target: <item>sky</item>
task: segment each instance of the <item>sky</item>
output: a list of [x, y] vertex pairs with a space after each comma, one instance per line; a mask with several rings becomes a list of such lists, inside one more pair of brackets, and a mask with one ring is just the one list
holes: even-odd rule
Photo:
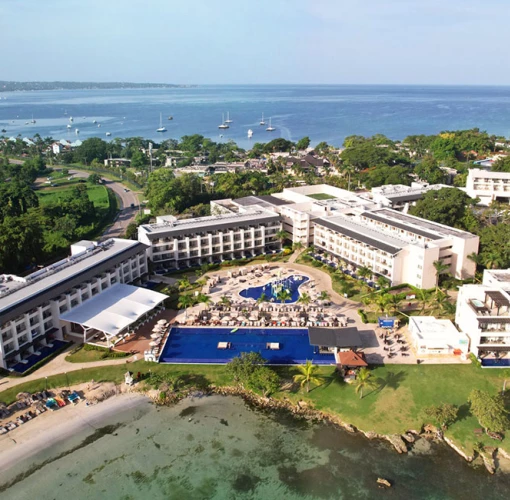
[[440, 84], [510, 85], [510, 68], [508, 64], [510, 0], [157, 0], [0, 0], [0, 45], [3, 49], [0, 70], [0, 80], [124, 81], [193, 84]]

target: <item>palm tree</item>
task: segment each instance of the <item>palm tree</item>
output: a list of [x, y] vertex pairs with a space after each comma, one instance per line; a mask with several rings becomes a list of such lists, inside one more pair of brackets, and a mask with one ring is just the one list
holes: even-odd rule
[[191, 284], [187, 275], [186, 274], [183, 278], [177, 281], [179, 291], [183, 291], [187, 289], [191, 286]]
[[424, 311], [430, 300], [426, 291], [422, 289], [418, 289], [415, 294], [417, 301], [421, 303], [421, 314]]
[[402, 301], [397, 295], [390, 294], [390, 296], [388, 299], [389, 304], [391, 304], [393, 312], [395, 313], [397, 312]]
[[363, 389], [375, 389], [376, 385], [377, 385], [376, 381], [372, 377], [371, 372], [366, 367], [362, 367], [359, 371], [356, 377], [356, 382], [355, 380], [356, 388], [356, 393], [360, 393], [360, 399], [364, 398], [363, 397]]
[[310, 304], [311, 300], [311, 299], [310, 295], [305, 292], [304, 292], [300, 294], [300, 295], [297, 302], [301, 303], [305, 305], [306, 305]]
[[179, 297], [177, 305], [179, 309], [184, 309], [185, 311], [185, 316], [187, 319], [187, 308], [193, 305], [194, 305], [195, 301], [194, 297], [190, 294], [183, 294], [179, 296]]
[[292, 298], [292, 296], [291, 292], [287, 289], [283, 288], [283, 289], [279, 291], [276, 295], [276, 299], [283, 303], [288, 300]]
[[497, 269], [503, 266], [503, 260], [501, 255], [497, 252], [493, 252], [486, 253], [483, 257], [483, 263], [487, 269]]
[[231, 303], [231, 299], [226, 295], [223, 295], [220, 300], [219, 303], [224, 306], [229, 307], [230, 307]]
[[256, 302], [259, 304], [263, 303], [264, 302], [268, 301], [268, 298], [265, 293], [262, 293], [259, 297]]
[[310, 384], [319, 385], [322, 383], [322, 378], [316, 374], [319, 368], [316, 364], [315, 366], [311, 360], [307, 360], [305, 365], [299, 365], [295, 368], [300, 372], [294, 376], [293, 381], [299, 383], [301, 387], [307, 386], [306, 387], [308, 393], [310, 390]]
[[361, 278], [368, 278], [372, 275], [372, 271], [367, 267], [366, 266], [362, 266], [358, 268], [357, 273]]
[[293, 243], [293, 250], [299, 252], [301, 252], [304, 248], [304, 244], [300, 241], [296, 241], [298, 242]]
[[382, 289], [387, 288], [390, 284], [390, 280], [387, 278], [383, 276], [379, 276], [376, 281], [378, 286]]
[[439, 285], [440, 275], [445, 274], [447, 273], [450, 267], [450, 266], [444, 263], [440, 260], [433, 261], [433, 265], [436, 271], [437, 278], [436, 285], [436, 292], [438, 289]]
[[322, 301], [328, 301], [330, 298], [330, 296], [328, 292], [326, 291], [321, 291], [318, 298]]
[[211, 298], [211, 297], [205, 294], [201, 293], [198, 297], [198, 302], [203, 303], [206, 305], [206, 309], [208, 309], [208, 306], [212, 299]]
[[383, 294], [385, 295], [380, 295], [376, 298], [375, 303], [378, 309], [381, 313], [383, 313], [387, 312], [389, 299], [388, 294]]
[[284, 230], [279, 230], [275, 235], [277, 239], [279, 239], [282, 244], [284, 243], [284, 241], [290, 238], [290, 236], [288, 232]]

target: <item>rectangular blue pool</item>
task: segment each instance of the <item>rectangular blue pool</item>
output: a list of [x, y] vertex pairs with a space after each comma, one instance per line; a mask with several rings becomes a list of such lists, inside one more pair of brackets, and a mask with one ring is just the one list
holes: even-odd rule
[[[309, 344], [308, 330], [301, 328], [239, 328], [235, 333], [231, 332], [232, 328], [189, 327], [173, 327], [163, 349], [159, 361], [163, 363], [227, 363], [242, 352], [258, 352], [271, 364], [302, 364], [311, 359], [316, 364], [335, 364], [334, 354], [318, 354], [318, 348]], [[271, 342], [280, 344], [280, 350], [273, 350], [267, 349], [266, 345]], [[218, 349], [218, 342], [230, 342], [231, 346], [229, 349]]]

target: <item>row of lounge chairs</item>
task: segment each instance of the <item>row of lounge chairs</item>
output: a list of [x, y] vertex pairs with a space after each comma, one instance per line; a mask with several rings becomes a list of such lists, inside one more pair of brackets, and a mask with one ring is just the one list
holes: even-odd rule
[[[9, 411], [18, 411], [19, 409], [30, 408], [28, 411], [20, 415], [15, 419], [6, 423], [0, 427], [0, 435], [5, 434], [48, 410], [54, 411], [60, 407], [66, 406], [66, 401], [71, 404], [76, 404], [81, 398], [76, 391], [62, 391], [60, 395], [54, 396], [44, 390], [42, 392], [33, 394], [22, 400], [18, 401], [9, 407]], [[8, 410], [3, 410], [3, 419]]]

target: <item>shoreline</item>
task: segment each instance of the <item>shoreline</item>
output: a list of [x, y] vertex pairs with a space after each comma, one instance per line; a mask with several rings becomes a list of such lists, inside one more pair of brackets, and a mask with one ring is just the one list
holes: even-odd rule
[[[318, 410], [306, 403], [300, 401], [296, 404], [287, 399], [267, 398], [241, 388], [229, 386], [221, 387], [213, 386], [204, 391], [190, 389], [179, 394], [173, 393], [162, 398], [162, 392], [156, 389], [128, 387], [123, 384], [119, 386], [106, 382], [97, 385], [95, 389], [106, 389], [103, 399], [99, 399], [96, 404], [87, 407], [83, 401], [75, 405], [69, 405], [54, 412], [46, 412], [35, 419], [0, 437], [0, 470], [8, 473], [23, 461], [31, 458], [53, 446], [57, 447], [66, 441], [76, 440], [77, 447], [83, 442], [85, 429], [90, 428], [92, 434], [99, 432], [104, 428], [108, 419], [119, 413], [149, 404], [161, 406], [172, 406], [184, 399], [198, 395], [213, 395], [239, 397], [253, 409], [271, 412], [285, 411], [295, 418], [303, 419], [311, 423], [322, 423], [329, 424], [352, 434], [358, 434], [370, 440], [375, 439], [388, 442], [397, 453], [404, 454], [409, 452], [418, 438], [437, 443], [443, 443], [469, 463], [479, 459], [489, 473], [510, 473], [510, 453], [495, 447], [469, 456], [451, 439], [437, 432], [435, 427], [427, 425], [418, 430], [408, 430], [401, 434], [393, 434], [387, 435], [361, 429], [344, 421], [337, 415]], [[65, 414], [65, 422], [61, 421]], [[71, 445], [71, 452], [75, 449]]]

